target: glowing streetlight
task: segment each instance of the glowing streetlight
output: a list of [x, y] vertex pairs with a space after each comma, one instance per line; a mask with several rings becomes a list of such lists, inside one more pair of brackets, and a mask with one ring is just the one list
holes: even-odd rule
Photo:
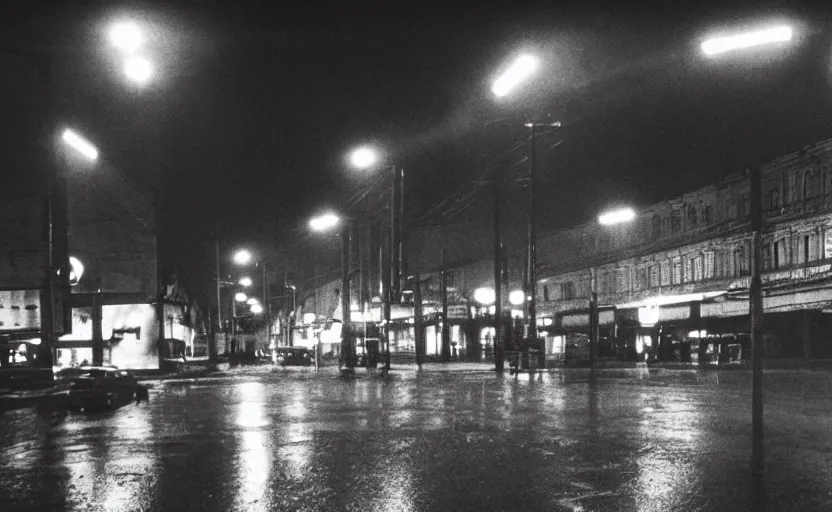
[[313, 218], [309, 221], [309, 225], [312, 230], [318, 232], [327, 231], [337, 226], [340, 222], [340, 217], [332, 213], [327, 213]]
[[69, 280], [70, 286], [74, 286], [78, 284], [80, 280], [84, 273], [85, 268], [82, 262], [77, 258], [71, 255], [69, 258], [70, 267], [70, 271]]
[[599, 215], [598, 220], [601, 225], [614, 225], [629, 222], [634, 219], [636, 214], [632, 208], [621, 208]]
[[526, 297], [525, 293], [521, 290], [515, 290], [509, 293], [509, 302], [513, 305], [517, 306], [521, 305], [526, 301]]
[[367, 169], [376, 163], [378, 159], [378, 155], [377, 152], [370, 148], [366, 147], [360, 147], [353, 151], [350, 156], [350, 161], [353, 166], [359, 169]]
[[250, 307], [250, 311], [254, 314], [259, 314], [263, 312], [263, 307], [259, 304], [252, 304]]
[[115, 47], [127, 53], [133, 53], [143, 44], [144, 38], [141, 30], [134, 22], [122, 22], [114, 25], [110, 31], [110, 40]]
[[247, 296], [245, 293], [241, 292], [237, 292], [234, 297], [236, 302], [246, 302], [247, 300]]
[[246, 304], [250, 305], [251, 306], [258, 304], [259, 304], [259, 302], [257, 298], [251, 297], [246, 300]]
[[487, 287], [482, 287], [475, 290], [473, 296], [474, 300], [483, 305], [492, 305], [495, 301], [495, 292], [493, 288]]
[[249, 277], [242, 277], [238, 282], [241, 286], [248, 287], [252, 286], [253, 282], [251, 278]]
[[507, 95], [518, 85], [530, 77], [538, 69], [538, 59], [528, 54], [525, 54], [518, 57], [498, 78], [494, 83], [492, 87], [493, 94], [498, 97], [503, 97]]
[[791, 27], [783, 25], [770, 28], [726, 36], [712, 38], [702, 42], [701, 48], [705, 55], [710, 56], [737, 50], [747, 49], [753, 47], [788, 41], [792, 39], [793, 31]]
[[246, 265], [250, 263], [252, 259], [252, 255], [250, 251], [243, 249], [241, 249], [234, 254], [233, 259], [236, 264], [241, 265]]
[[62, 135], [62, 140], [71, 147], [91, 161], [97, 160], [99, 153], [95, 146], [75, 132], [70, 129], [66, 129]]
[[150, 78], [153, 72], [152, 66], [149, 60], [143, 57], [131, 57], [125, 60], [124, 68], [124, 72], [128, 79], [141, 85], [147, 82]]

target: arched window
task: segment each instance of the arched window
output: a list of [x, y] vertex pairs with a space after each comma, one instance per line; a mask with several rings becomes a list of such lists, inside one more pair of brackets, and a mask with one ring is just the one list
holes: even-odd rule
[[651, 221], [651, 237], [654, 241], [662, 236], [662, 220], [660, 214], [653, 214]]
[[696, 210], [694, 206], [690, 205], [687, 209], [687, 228], [693, 228], [697, 226], [697, 214]]

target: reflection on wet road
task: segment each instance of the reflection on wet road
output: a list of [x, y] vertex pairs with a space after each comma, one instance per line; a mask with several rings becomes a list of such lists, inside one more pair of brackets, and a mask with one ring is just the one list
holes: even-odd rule
[[[411, 511], [432, 510], [593, 510], [662, 511], [741, 510], [747, 508], [750, 480], [748, 471], [750, 419], [746, 397], [717, 383], [706, 386], [675, 385], [657, 386], [641, 381], [601, 380], [595, 388], [583, 381], [571, 382], [559, 374], [499, 378], [489, 374], [402, 374], [390, 381], [260, 372], [214, 381], [156, 384], [149, 403], [91, 416], [68, 414], [47, 408], [0, 412], [0, 502], [10, 504], [2, 510], [225, 510], [248, 511], [301, 510]], [[794, 409], [772, 403], [766, 413], [768, 510], [832, 510], [832, 430], [827, 409]]]

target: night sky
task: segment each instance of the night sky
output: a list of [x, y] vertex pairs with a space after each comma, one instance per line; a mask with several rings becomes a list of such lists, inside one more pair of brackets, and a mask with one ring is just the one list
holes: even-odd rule
[[[623, 8], [588, 2], [579, 7], [492, 7], [485, 3], [467, 10], [420, 4], [403, 9], [387, 4], [330, 8], [247, 1], [193, 1], [167, 5], [133, 4], [119, 10], [92, 3], [10, 3], [4, 6], [4, 44], [37, 44], [48, 40], [62, 51], [53, 72], [58, 114], [90, 136], [106, 159], [139, 184], [155, 189], [163, 199], [166, 236], [175, 254], [197, 257], [220, 223], [221, 236], [230, 244], [252, 240], [273, 244], [276, 232], [301, 226], [312, 213], [352, 195], [366, 178], [347, 168], [344, 155], [355, 145], [370, 140], [386, 150], [388, 159], [406, 169], [408, 207], [414, 214], [459, 190], [488, 170], [500, 171], [507, 184], [524, 172], [523, 120], [560, 120], [564, 128], [539, 138], [541, 220], [546, 228], [565, 227], [591, 220], [598, 211], [613, 203], [644, 205], [676, 195], [832, 135], [832, 25], [829, 10], [784, 8], [785, 2], [745, 8], [668, 5]], [[743, 23], [793, 20], [798, 35], [788, 48], [706, 60], [697, 47], [706, 34]], [[158, 67], [153, 83], [139, 90], [122, 80], [114, 51], [106, 45], [106, 22], [129, 17], [151, 28], [147, 51]], [[497, 101], [489, 92], [491, 80], [520, 50], [535, 53], [543, 62], [539, 73], [519, 94]], [[516, 204], [507, 215], [523, 215]], [[3, 129], [15, 125], [14, 115]]]

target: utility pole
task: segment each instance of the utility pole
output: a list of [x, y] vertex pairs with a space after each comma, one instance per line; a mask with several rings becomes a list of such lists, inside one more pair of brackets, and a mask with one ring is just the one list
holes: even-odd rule
[[403, 172], [396, 167], [393, 167], [393, 180], [391, 192], [391, 203], [390, 256], [391, 267], [390, 270], [390, 291], [392, 300], [398, 303], [398, 299], [401, 289], [400, 278], [401, 260], [402, 256], [401, 227], [401, 218], [402, 202], [401, 198], [403, 179]]
[[528, 237], [528, 249], [529, 257], [528, 262], [529, 296], [530, 296], [528, 309], [529, 313], [529, 320], [528, 337], [532, 342], [536, 342], [537, 338], [536, 313], [536, 271], [535, 273], [536, 262], [536, 164], [535, 166], [536, 154], [535, 142], [536, 136], [536, 124], [531, 122], [530, 127], [531, 134], [529, 155], [530, 197], [530, 207]]
[[597, 286], [597, 269], [593, 266], [590, 270], [590, 337], [589, 350], [591, 375], [594, 379], [597, 373], [597, 362], [599, 338], [599, 316]]
[[422, 294], [421, 296], [421, 278], [419, 273], [415, 274], [414, 291], [414, 323], [415, 341], [416, 359], [417, 365], [420, 370], [423, 363], [425, 348], [423, 325]]
[[441, 227], [441, 266], [440, 275], [441, 297], [442, 316], [441, 337], [441, 353], [443, 362], [449, 362], [451, 357], [450, 337], [448, 320], [447, 271], [446, 226], [444, 222]]
[[764, 353], [763, 328], [763, 307], [761, 273], [762, 259], [762, 232], [763, 226], [761, 196], [761, 170], [757, 167], [753, 167], [750, 171], [750, 206], [752, 237], [751, 277], [749, 286], [752, 357], [753, 375], [752, 400], [752, 459], [755, 471], [762, 471], [764, 457], [763, 446], [763, 368], [762, 364]]
[[159, 198], [154, 198], [155, 208], [154, 228], [156, 237], [156, 261], [157, 283], [157, 318], [158, 322], [157, 329], [158, 342], [157, 347], [158, 363], [160, 371], [164, 369], [164, 363], [166, 355], [165, 325], [164, 304], [164, 300], [166, 294], [162, 263], [161, 250], [160, 209]]
[[529, 319], [528, 337], [532, 343], [537, 344], [536, 271], [536, 148], [535, 143], [537, 127], [561, 127], [561, 122], [552, 123], [527, 123], [526, 126], [530, 128], [529, 165], [530, 207], [528, 232], [528, 277], [529, 303], [528, 307]]
[[349, 256], [350, 222], [345, 222], [342, 231], [342, 280], [341, 289], [342, 323], [342, 344], [341, 351], [345, 366], [348, 370], [352, 370], [354, 366], [352, 354], [351, 334], [350, 303], [349, 276]]
[[[217, 323], [219, 327], [219, 332], [223, 332], [222, 315], [220, 265], [219, 223], [217, 223], [217, 228], [215, 248], [216, 263], [215, 272], [217, 307]], [[218, 334], [214, 323], [212, 322], [211, 337], [210, 335], [208, 346], [209, 360], [214, 362], [217, 358], [217, 340], [216, 338]]]
[[503, 324], [502, 277], [502, 245], [500, 225], [500, 195], [499, 184], [495, 176], [492, 185], [493, 213], [494, 249], [494, 279], [495, 301], [495, 341], [494, 345], [495, 367], [496, 372], [501, 373], [504, 371], [504, 347]]
[[268, 348], [271, 343], [271, 309], [270, 292], [267, 280], [267, 270], [265, 260], [261, 262], [262, 268], [262, 274], [263, 296], [265, 304], [266, 320], [266, 347]]

